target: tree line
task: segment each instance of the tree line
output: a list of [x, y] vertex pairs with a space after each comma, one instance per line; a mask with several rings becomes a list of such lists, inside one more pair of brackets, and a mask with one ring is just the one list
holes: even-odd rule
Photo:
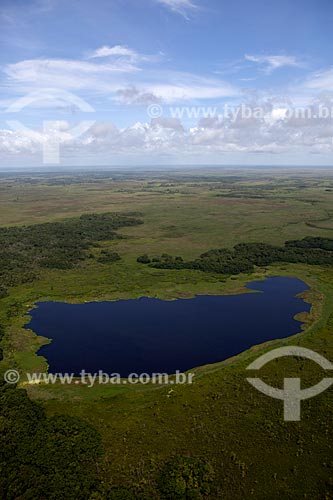
[[190, 261], [186, 261], [180, 256], [175, 257], [165, 253], [158, 257], [151, 257], [146, 254], [140, 256], [136, 259], [140, 263], [147, 264], [152, 267], [162, 269], [196, 269], [205, 272], [228, 274], [238, 274], [244, 272], [248, 273], [253, 271], [256, 266], [260, 267], [269, 265], [277, 262], [296, 263], [303, 263], [313, 265], [333, 266], [333, 239], [317, 237], [307, 237], [300, 240], [294, 240], [286, 241], [284, 246], [276, 246], [265, 243], [242, 243], [235, 245], [232, 250], [224, 248], [211, 250], [200, 255], [197, 259]]

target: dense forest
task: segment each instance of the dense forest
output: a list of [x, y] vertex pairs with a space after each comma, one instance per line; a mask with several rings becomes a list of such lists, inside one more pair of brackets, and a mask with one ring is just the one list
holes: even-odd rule
[[[98, 242], [122, 238], [116, 231], [120, 228], [139, 224], [143, 222], [135, 217], [111, 213], [103, 214], [87, 214], [61, 222], [56, 222], [23, 226], [7, 227], [0, 228], [0, 298], [6, 296], [8, 287], [34, 280], [38, 275], [38, 271], [43, 268], [69, 269], [82, 260], [95, 256], [88, 250], [93, 246], [98, 246]], [[97, 260], [102, 263], [114, 262], [120, 257], [115, 253], [104, 250]]]
[[0, 498], [8, 500], [21, 499], [31, 500], [48, 499], [64, 499], [71, 500], [88, 499], [99, 486], [99, 482], [97, 478], [97, 463], [102, 452], [101, 439], [97, 431], [81, 420], [66, 416], [56, 416], [48, 418], [42, 406], [30, 400], [24, 390], [0, 382]]
[[232, 249], [215, 249], [201, 254], [199, 258], [192, 261], [185, 261], [180, 257], [174, 257], [167, 254], [163, 254], [159, 257], [151, 257], [146, 254], [138, 257], [137, 261], [160, 269], [195, 269], [207, 272], [226, 274], [238, 274], [242, 272], [252, 272], [256, 266], [265, 266], [276, 262], [303, 263], [314, 265], [333, 266], [333, 239], [316, 237], [307, 237], [301, 240], [295, 240], [287, 241], [283, 247], [262, 243], [242, 243], [238, 244]]

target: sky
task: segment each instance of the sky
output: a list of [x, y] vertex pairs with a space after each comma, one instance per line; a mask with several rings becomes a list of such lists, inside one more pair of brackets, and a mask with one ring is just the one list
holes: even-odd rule
[[226, 165], [300, 165], [333, 166], [333, 60], [332, 45], [333, 1], [327, 0], [93, 0], [0, 0], [0, 167], [64, 165], [88, 166], [221, 164]]

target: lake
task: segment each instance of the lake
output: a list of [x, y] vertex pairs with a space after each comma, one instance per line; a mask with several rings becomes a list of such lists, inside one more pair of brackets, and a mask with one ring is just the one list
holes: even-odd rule
[[168, 301], [153, 298], [72, 304], [57, 302], [41, 302], [30, 312], [31, 320], [26, 326], [39, 335], [52, 339], [50, 344], [42, 346], [38, 352], [48, 360], [50, 373], [66, 372], [79, 374], [82, 369], [92, 373], [102, 370], [108, 373], [119, 373], [124, 377], [132, 373], [149, 373], [160, 372], [173, 373], [177, 370], [184, 371], [201, 365], [218, 362], [241, 352], [254, 345], [270, 340], [291, 336], [301, 331], [300, 323], [293, 318], [298, 313], [310, 310], [310, 305], [295, 296], [309, 288], [299, 279], [288, 277], [271, 277], [263, 281], [250, 282], [246, 287], [263, 293], [248, 293], [224, 296], [197, 296], [193, 298]]

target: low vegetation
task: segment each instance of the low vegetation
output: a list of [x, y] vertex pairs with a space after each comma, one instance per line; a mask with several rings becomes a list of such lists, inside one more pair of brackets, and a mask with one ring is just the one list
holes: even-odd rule
[[[27, 322], [26, 314], [37, 301], [52, 300], [78, 302], [150, 296], [166, 299], [185, 298], [198, 294], [241, 293], [247, 281], [271, 275], [297, 276], [311, 286], [304, 299], [312, 303], [311, 313], [302, 315], [306, 329], [296, 336], [256, 347], [222, 363], [195, 369], [194, 384], [173, 387], [143, 386], [124, 387], [96, 386], [90, 389], [74, 384], [0, 386], [0, 498], [7, 500], [81, 500], [183, 500], [303, 499], [320, 500], [333, 498], [332, 433], [333, 390], [329, 390], [301, 404], [301, 422], [283, 422], [283, 401], [274, 400], [258, 392], [246, 382], [248, 364], [272, 346], [299, 345], [313, 350], [333, 361], [333, 340], [332, 195], [333, 181], [332, 172], [238, 171], [190, 171], [162, 173], [87, 172], [0, 175], [1, 230], [0, 237], [0, 334], [3, 351], [2, 369], [15, 368], [21, 373], [47, 370], [46, 361], [35, 353], [46, 340], [21, 327]], [[303, 387], [311, 387], [327, 376], [315, 363], [297, 358], [268, 363], [257, 375], [274, 387], [283, 387], [284, 377], [301, 377]], [[229, 273], [239, 271], [238, 263], [250, 271], [236, 276]]]

